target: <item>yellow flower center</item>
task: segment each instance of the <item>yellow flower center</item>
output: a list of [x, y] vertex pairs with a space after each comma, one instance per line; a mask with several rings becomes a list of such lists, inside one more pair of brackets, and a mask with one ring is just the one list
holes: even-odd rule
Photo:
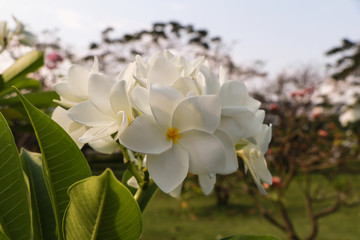
[[177, 128], [170, 128], [166, 130], [168, 131], [167, 132], [166, 134], [167, 140], [171, 141], [171, 140], [175, 143], [177, 143], [178, 139], [182, 138], [181, 137], [181, 133], [180, 135], [179, 132]]

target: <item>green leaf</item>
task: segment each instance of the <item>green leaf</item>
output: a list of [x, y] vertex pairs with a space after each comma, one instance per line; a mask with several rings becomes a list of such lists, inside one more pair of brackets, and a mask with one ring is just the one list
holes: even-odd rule
[[29, 182], [31, 197], [32, 210], [32, 214], [34, 233], [34, 239], [56, 239], [56, 224], [50, 199], [46, 186], [45, 180], [43, 174], [41, 155], [42, 154], [30, 152], [24, 149], [22, 149], [20, 156], [22, 160], [24, 170], [28, 178]]
[[[34, 105], [38, 108], [42, 108], [53, 107], [57, 106], [53, 101], [53, 99], [59, 99], [59, 95], [56, 92], [52, 91], [48, 91], [44, 92], [33, 92], [25, 94], [24, 95], [29, 102]], [[21, 105], [21, 101], [18, 97], [14, 96], [15, 97], [5, 98], [0, 98], [0, 105], [6, 106], [9, 107], [18, 107]]]
[[32, 238], [29, 199], [27, 187], [21, 165], [17, 148], [12, 134], [9, 127], [6, 122], [5, 118], [0, 113], [0, 219], [0, 223], [6, 235], [13, 239], [23, 239], [27, 240]]
[[36, 108], [16, 89], [17, 92], [33, 126], [39, 145], [42, 155], [42, 164], [46, 183], [53, 209], [57, 228], [57, 235], [59, 240], [64, 239], [61, 231], [62, 218], [69, 201], [69, 197], [67, 194], [67, 189], [76, 182], [87, 177], [91, 176], [91, 170], [84, 156], [76, 144], [66, 132], [55, 122], [45, 114]]
[[256, 236], [250, 235], [235, 235], [237, 236], [233, 236], [220, 239], [223, 240], [280, 240], [279, 238], [269, 235]]
[[135, 200], [129, 190], [117, 180], [110, 169], [106, 169], [103, 174], [85, 179], [76, 183], [70, 187], [68, 193], [70, 197], [70, 203], [68, 208], [64, 217], [64, 230], [67, 240], [108, 239], [120, 239], [127, 240], [138, 239], [142, 231], [141, 212]]
[[150, 180], [150, 182], [146, 189], [141, 189], [141, 192], [137, 192], [138, 196], [136, 194], [135, 196], [137, 199], [137, 201], [142, 212], [144, 211], [147, 205], [150, 201], [155, 195], [158, 189], [157, 185], [152, 181], [154, 180]]
[[6, 21], [0, 21], [0, 48], [1, 46], [0, 51], [0, 53], [5, 50], [6, 46], [7, 48], [8, 38], [7, 40], [8, 36], [8, 32], [7, 23]]
[[17, 59], [15, 63], [6, 70], [3, 72], [2, 77], [4, 82], [13, 81], [23, 78], [28, 74], [37, 70], [44, 64], [44, 54], [45, 53], [34, 50]]
[[0, 224], [0, 240], [10, 240], [10, 239], [4, 232]]
[[37, 89], [35, 90], [41, 89], [42, 85], [39, 80], [35, 79], [27, 78], [23, 78], [15, 81], [12, 81], [11, 84], [7, 83], [5, 84], [4, 89], [0, 91], [0, 96], [5, 96], [5, 95], [13, 92], [14, 91], [12, 87], [13, 86], [20, 90], [21, 89]]

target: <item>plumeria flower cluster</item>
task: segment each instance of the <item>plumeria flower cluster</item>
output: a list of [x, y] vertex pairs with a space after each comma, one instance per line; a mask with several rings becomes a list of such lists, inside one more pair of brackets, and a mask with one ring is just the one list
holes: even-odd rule
[[[264, 156], [271, 138], [271, 126], [263, 124], [265, 114], [263, 110], [259, 110], [260, 102], [250, 97], [243, 82], [228, 79], [224, 70], [220, 68], [218, 76], [209, 69], [206, 59], [201, 57], [191, 62], [166, 50], [153, 55], [147, 61], [138, 56], [114, 79], [98, 72], [97, 59], [90, 71], [79, 66], [71, 66], [66, 80], [58, 83], [53, 87], [61, 97], [60, 106], [55, 110], [53, 117], [73, 138], [81, 148], [86, 142], [96, 150], [105, 153], [111, 153], [120, 147], [126, 150], [132, 161], [141, 161], [142, 170], [147, 172], [161, 190], [174, 196], [179, 196], [184, 181], [189, 172], [198, 176], [199, 184], [205, 194], [209, 194], [213, 189], [217, 174], [231, 174], [238, 169], [238, 154], [243, 158], [247, 170], [249, 170], [261, 192], [265, 193], [261, 181], [272, 184], [272, 177], [267, 167]], [[133, 156], [144, 156], [139, 158]]]

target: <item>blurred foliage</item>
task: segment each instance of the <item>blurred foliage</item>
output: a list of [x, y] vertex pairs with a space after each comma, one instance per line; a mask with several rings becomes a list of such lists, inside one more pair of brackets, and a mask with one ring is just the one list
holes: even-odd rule
[[[18, 89], [37, 107], [49, 113], [54, 106], [53, 99], [57, 99], [60, 97], [53, 91], [44, 91], [44, 86], [39, 79], [39, 71], [44, 65], [45, 60], [43, 51], [39, 51], [35, 49], [36, 37], [33, 33], [27, 31], [24, 24], [14, 17], [16, 25], [15, 30], [10, 30], [6, 21], [0, 22], [0, 56], [5, 63], [6, 59], [11, 65], [2, 72], [0, 72], [0, 111], [4, 116], [12, 130], [17, 137], [16, 138], [20, 145], [28, 141], [30, 145], [37, 145], [32, 134], [25, 134], [27, 131], [32, 133], [32, 129], [26, 113], [15, 93], [13, 87]], [[30, 147], [31, 150], [35, 149]]]
[[333, 70], [332, 76], [337, 80], [345, 79], [347, 76], [354, 75], [359, 76], [360, 72], [360, 43], [347, 39], [343, 39], [341, 45], [334, 47], [326, 52], [326, 56], [337, 56], [337, 60], [333, 64], [329, 64], [328, 67]]
[[110, 75], [118, 73], [125, 65], [134, 60], [136, 55], [140, 55], [144, 57], [148, 57], [158, 51], [165, 49], [170, 49], [174, 50], [187, 58], [194, 59], [200, 56], [205, 56], [208, 60], [211, 67], [217, 70], [221, 65], [225, 68], [230, 77], [236, 76], [236, 78], [244, 80], [255, 76], [262, 77], [267, 76], [262, 70], [263, 63], [258, 61], [249, 66], [238, 65], [232, 58], [230, 45], [225, 44], [221, 37], [217, 36], [211, 36], [207, 30], [203, 29], [198, 29], [192, 25], [184, 25], [175, 21], [159, 22], [153, 23], [151, 28], [142, 30], [129, 34], [125, 34], [119, 37], [113, 37], [115, 29], [111, 27], [106, 28], [101, 34], [101, 42], [92, 42], [89, 47], [90, 51], [83, 59], [86, 61], [92, 61], [94, 55], [98, 57], [100, 61], [100, 70]]

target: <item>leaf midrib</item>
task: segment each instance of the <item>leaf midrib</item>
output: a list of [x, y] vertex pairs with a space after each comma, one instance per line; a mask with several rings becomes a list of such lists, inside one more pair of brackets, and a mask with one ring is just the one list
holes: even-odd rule
[[110, 181], [109, 182], [108, 174], [106, 174], [106, 180], [103, 189], [104, 189], [100, 203], [100, 205], [97, 216], [95, 223], [94, 229], [91, 240], [96, 240], [97, 234], [98, 234], [98, 230], [100, 227], [101, 219], [105, 203], [107, 193], [107, 189]]

